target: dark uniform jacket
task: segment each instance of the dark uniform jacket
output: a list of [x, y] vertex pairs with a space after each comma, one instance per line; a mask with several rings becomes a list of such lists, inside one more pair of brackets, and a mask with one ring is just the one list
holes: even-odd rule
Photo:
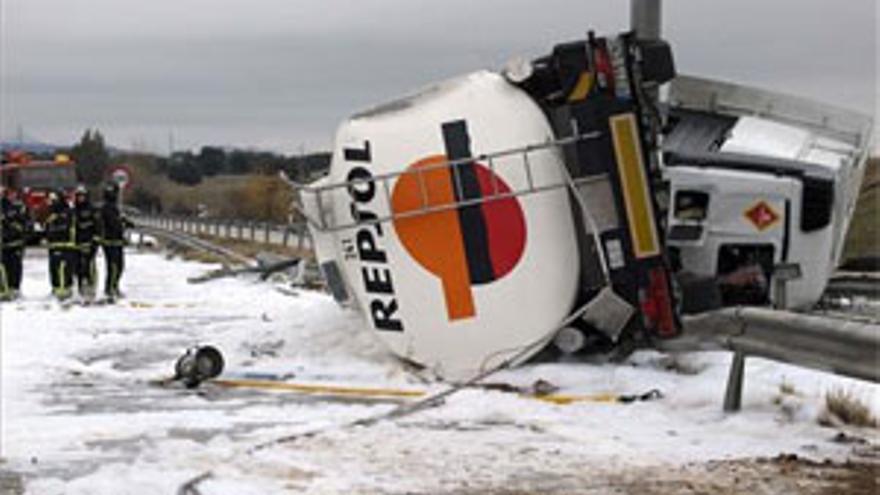
[[73, 213], [69, 208], [64, 208], [63, 210], [51, 212], [47, 218], [45, 223], [46, 227], [45, 234], [46, 239], [50, 248], [76, 248], [76, 232]]
[[78, 247], [89, 247], [95, 242], [98, 235], [98, 212], [89, 204], [76, 205], [74, 212], [76, 229], [75, 241]]
[[100, 209], [98, 225], [98, 236], [102, 244], [108, 246], [123, 246], [125, 238], [125, 229], [131, 226], [130, 222], [122, 216], [117, 206], [111, 203], [104, 203]]
[[15, 248], [24, 247], [27, 229], [28, 218], [26, 209], [22, 203], [16, 202], [3, 201], [2, 229], [3, 233], [3, 248]]

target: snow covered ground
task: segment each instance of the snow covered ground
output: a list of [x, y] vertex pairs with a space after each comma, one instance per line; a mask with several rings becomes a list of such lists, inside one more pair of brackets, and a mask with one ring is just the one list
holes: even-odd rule
[[[657, 388], [665, 394], [662, 400], [632, 404], [586, 403], [554, 405], [503, 392], [469, 389], [452, 396], [442, 406], [371, 426], [337, 427], [393, 409], [395, 404], [323, 400], [288, 393], [206, 387], [193, 391], [150, 383], [171, 373], [175, 359], [191, 344], [210, 343], [223, 350], [229, 371], [292, 374], [297, 381], [338, 384], [443, 389], [443, 385], [420, 383], [361, 329], [356, 316], [337, 307], [327, 295], [316, 293], [282, 294], [272, 284], [246, 279], [226, 279], [190, 286], [185, 278], [203, 273], [209, 265], [167, 259], [156, 253], [130, 252], [122, 289], [128, 297], [114, 305], [60, 309], [49, 297], [45, 254], [33, 251], [26, 260], [23, 300], [0, 307], [2, 342], [2, 429], [0, 439], [0, 472], [20, 474], [28, 494], [172, 494], [188, 479], [210, 470], [213, 475], [198, 486], [202, 494], [497, 493], [604, 493], [607, 480], [713, 461], [792, 453], [813, 459], [842, 461], [853, 454], [852, 446], [831, 441], [837, 431], [816, 424], [825, 391], [834, 388], [853, 390], [880, 413], [880, 386], [757, 359], [748, 360], [743, 413], [727, 415], [720, 410], [730, 356], [724, 353], [697, 353], [674, 358], [651, 352], [639, 353], [622, 365], [571, 363], [531, 365], [498, 374], [490, 380], [526, 386], [542, 378], [570, 393], [640, 393]], [[253, 452], [250, 447], [285, 435], [322, 429], [321, 433]], [[880, 444], [876, 429], [857, 432], [873, 446]]]

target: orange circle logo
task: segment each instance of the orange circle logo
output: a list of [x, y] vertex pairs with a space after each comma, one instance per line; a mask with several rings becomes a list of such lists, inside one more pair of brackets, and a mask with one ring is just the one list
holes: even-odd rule
[[408, 167], [395, 184], [391, 199], [396, 234], [407, 251], [422, 267], [441, 279], [449, 320], [467, 319], [476, 315], [472, 286], [490, 283], [507, 275], [516, 267], [524, 251], [526, 239], [526, 226], [524, 213], [516, 197], [510, 196], [511, 188], [487, 167], [476, 162], [458, 163], [454, 166], [443, 166], [449, 161], [445, 155], [434, 155], [418, 161]]

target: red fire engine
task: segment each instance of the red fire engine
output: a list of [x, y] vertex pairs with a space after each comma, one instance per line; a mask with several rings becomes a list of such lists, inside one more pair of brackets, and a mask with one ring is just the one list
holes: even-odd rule
[[17, 191], [20, 195], [28, 210], [31, 217], [38, 225], [46, 217], [49, 191], [63, 190], [68, 196], [72, 195], [77, 183], [75, 164], [67, 155], [58, 155], [52, 160], [32, 160], [26, 154], [19, 152], [8, 152], [3, 158], [0, 168], [0, 183], [3, 187]]

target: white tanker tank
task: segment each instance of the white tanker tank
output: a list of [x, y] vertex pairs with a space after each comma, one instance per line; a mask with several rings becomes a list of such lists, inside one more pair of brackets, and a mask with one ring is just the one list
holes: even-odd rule
[[[349, 299], [362, 310], [368, 323], [397, 355], [445, 374], [471, 370], [494, 363], [544, 335], [567, 315], [575, 299], [578, 275], [577, 249], [569, 200], [563, 185], [561, 158], [551, 147], [529, 153], [530, 170], [519, 154], [497, 157], [490, 162], [473, 158], [488, 152], [553, 141], [552, 131], [537, 105], [522, 91], [495, 74], [481, 71], [434, 87], [416, 95], [355, 116], [339, 128], [330, 174], [314, 186], [348, 182], [348, 187], [331, 189], [305, 203], [308, 211], [323, 211], [326, 224], [348, 228], [314, 234], [318, 259], [324, 269], [333, 262]], [[528, 189], [555, 186], [544, 194], [515, 195]], [[451, 168], [446, 162], [471, 158]]]
[[677, 329], [650, 178], [651, 146], [636, 93], [642, 89], [632, 70], [638, 46], [627, 36], [559, 45], [551, 56], [524, 67], [516, 82], [494, 72], [478, 72], [433, 86], [414, 95], [355, 115], [341, 125], [337, 133], [329, 175], [299, 190], [303, 212], [309, 221], [319, 265], [335, 299], [360, 311], [371, 330], [398, 356], [445, 377], [465, 376], [512, 358], [523, 360], [538, 352], [564, 322], [580, 316], [578, 324], [605, 332], [611, 344], [635, 328], [670, 335]]

